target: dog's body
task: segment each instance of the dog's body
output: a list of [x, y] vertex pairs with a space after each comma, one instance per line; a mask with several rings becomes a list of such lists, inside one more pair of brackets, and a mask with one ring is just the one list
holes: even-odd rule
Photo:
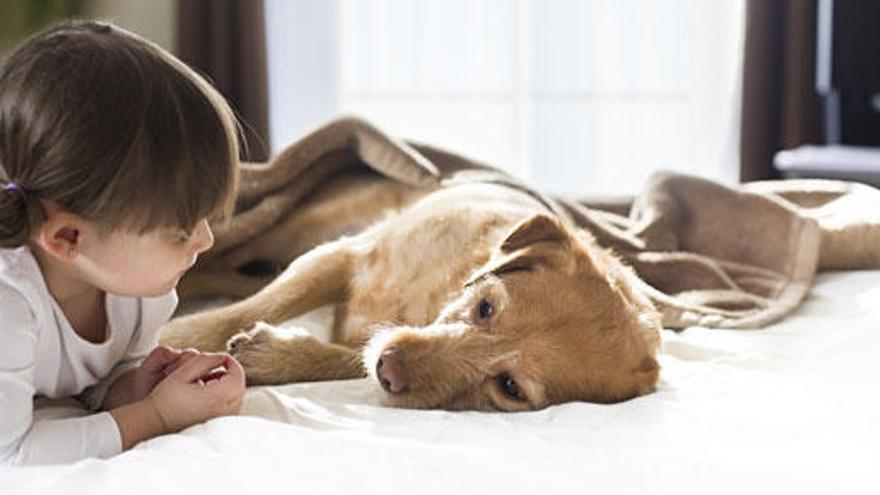
[[[486, 183], [470, 183], [426, 191], [395, 189], [395, 205], [401, 209], [357, 234], [328, 242], [297, 257], [279, 277], [250, 298], [223, 308], [174, 320], [163, 331], [164, 344], [215, 351], [228, 349], [244, 364], [250, 383], [261, 384], [360, 377], [367, 372], [376, 377], [394, 406], [513, 410], [532, 409], [570, 400], [613, 402], [649, 392], [656, 385], [659, 369], [654, 357], [659, 343], [659, 318], [649, 301], [633, 289], [633, 273], [584, 233], [575, 231], [551, 215], [541, 202], [519, 190]], [[258, 321], [276, 324], [328, 303], [337, 306], [331, 344], [306, 336], [283, 338]], [[345, 195], [330, 193], [323, 204], [342, 211], [353, 207]]]

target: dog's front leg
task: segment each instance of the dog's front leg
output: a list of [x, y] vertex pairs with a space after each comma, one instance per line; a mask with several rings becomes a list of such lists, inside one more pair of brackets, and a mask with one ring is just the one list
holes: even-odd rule
[[161, 343], [176, 348], [194, 348], [206, 351], [224, 351], [230, 338], [237, 333], [251, 329], [258, 320], [277, 324], [321, 306], [341, 302], [345, 295], [357, 257], [358, 237], [341, 239], [318, 247], [297, 258], [273, 281], [253, 296], [225, 307], [172, 320], [161, 331]]
[[259, 322], [252, 330], [238, 334], [229, 341], [229, 351], [245, 368], [248, 385], [270, 385], [296, 382], [347, 379], [363, 377], [365, 373], [360, 355], [357, 350], [336, 344], [323, 343], [303, 330], [293, 335], [283, 335], [267, 323]]

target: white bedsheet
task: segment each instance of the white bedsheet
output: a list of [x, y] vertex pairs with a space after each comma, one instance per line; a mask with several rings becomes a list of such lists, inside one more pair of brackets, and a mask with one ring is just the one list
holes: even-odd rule
[[796, 314], [767, 330], [727, 331], [692, 328], [680, 334], [664, 332], [662, 383], [656, 393], [618, 405], [566, 404], [535, 412], [515, 414], [401, 410], [381, 406], [368, 380], [316, 383], [250, 389], [242, 416], [214, 420], [177, 434], [153, 439], [109, 461], [87, 460], [72, 465], [1, 469], [0, 494], [25, 493], [70, 494], [256, 493], [260, 490], [297, 494], [326, 493], [364, 494], [425, 493], [716, 493], [880, 493], [880, 371], [880, 270], [821, 274], [807, 301]]

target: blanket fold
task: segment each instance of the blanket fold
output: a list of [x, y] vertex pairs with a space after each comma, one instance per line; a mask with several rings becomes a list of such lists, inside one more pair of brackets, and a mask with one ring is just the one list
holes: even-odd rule
[[[274, 230], [325, 181], [370, 169], [383, 179], [412, 188], [429, 190], [471, 182], [490, 182], [517, 189], [538, 199], [552, 212], [570, 224], [589, 231], [601, 245], [614, 251], [637, 271], [644, 290], [662, 313], [665, 328], [681, 328], [696, 325], [724, 328], [757, 328], [772, 323], [792, 311], [807, 293], [817, 269], [880, 268], [880, 190], [861, 184], [822, 180], [768, 181], [746, 184], [734, 189], [699, 178], [663, 172], [652, 176], [637, 199], [612, 201], [601, 198], [570, 199], [549, 197], [497, 169], [443, 150], [395, 139], [363, 120], [347, 116], [320, 127], [275, 156], [268, 164], [243, 164], [236, 214], [228, 223], [215, 226], [216, 244], [206, 263], [199, 263], [193, 271], [203, 277], [239, 277], [240, 260], [247, 259], [252, 240]], [[223, 266], [223, 259], [239, 260], [238, 266]]]

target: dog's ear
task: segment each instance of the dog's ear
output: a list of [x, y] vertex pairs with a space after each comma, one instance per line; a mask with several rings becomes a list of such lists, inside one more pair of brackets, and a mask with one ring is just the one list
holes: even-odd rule
[[500, 248], [502, 252], [512, 252], [540, 242], [556, 243], [566, 245], [571, 241], [570, 235], [562, 224], [560, 220], [545, 214], [537, 214], [521, 222], [503, 242]]
[[516, 253], [530, 257], [532, 264], [547, 264], [572, 274], [578, 269], [586, 274], [600, 275], [605, 272], [605, 263], [597, 249], [588, 249], [587, 246], [595, 242], [577, 232], [570, 231], [561, 219], [545, 214], [536, 214], [517, 225], [500, 246], [501, 255]]
[[[466, 287], [491, 274], [497, 276], [516, 271], [524, 271], [531, 270], [540, 263], [546, 263], [552, 259], [559, 258], [562, 251], [554, 248], [559, 247], [568, 247], [573, 240], [559, 220], [546, 214], [536, 214], [518, 224], [500, 245], [500, 254], [472, 275], [465, 284]], [[553, 248], [549, 249], [540, 248], [517, 252], [526, 248], [530, 248], [540, 243]]]
[[528, 271], [532, 270], [538, 261], [531, 256], [523, 255], [512, 255], [501, 259], [496, 262], [491, 262], [474, 273], [465, 284], [465, 287], [469, 286], [488, 275], [500, 276], [506, 274], [519, 271]]

